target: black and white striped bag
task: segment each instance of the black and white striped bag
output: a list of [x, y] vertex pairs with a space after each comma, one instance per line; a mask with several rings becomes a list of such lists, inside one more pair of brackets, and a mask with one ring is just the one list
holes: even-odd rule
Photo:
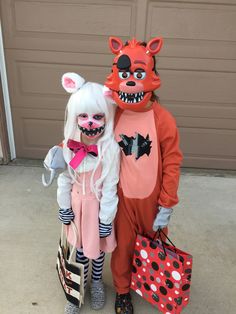
[[65, 294], [68, 301], [80, 307], [84, 302], [84, 265], [80, 263], [76, 262], [76, 255], [77, 231], [76, 227], [73, 222], [71, 222], [75, 237], [75, 241], [72, 247], [67, 241], [66, 236], [64, 230], [64, 225], [62, 225], [62, 229], [61, 236], [59, 244], [56, 269], [58, 273], [59, 279]]

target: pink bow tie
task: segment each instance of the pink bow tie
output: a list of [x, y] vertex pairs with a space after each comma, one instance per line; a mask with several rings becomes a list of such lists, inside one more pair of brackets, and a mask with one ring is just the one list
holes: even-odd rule
[[87, 145], [83, 143], [79, 142], [69, 139], [67, 143], [67, 147], [75, 153], [75, 155], [72, 159], [69, 164], [74, 170], [79, 166], [82, 161], [87, 155], [88, 154], [90, 154], [97, 157], [98, 153], [97, 145]]

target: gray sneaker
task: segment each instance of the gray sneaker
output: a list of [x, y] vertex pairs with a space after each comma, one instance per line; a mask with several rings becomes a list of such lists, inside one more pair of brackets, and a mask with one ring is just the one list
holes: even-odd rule
[[68, 301], [67, 302], [65, 306], [65, 310], [64, 314], [78, 314], [80, 312], [80, 308], [77, 306]]
[[105, 297], [106, 299], [105, 291], [105, 287], [103, 282], [102, 279], [98, 281], [91, 280], [90, 289], [91, 298], [90, 303], [91, 301], [91, 308], [94, 310], [98, 310], [103, 308], [105, 304]]

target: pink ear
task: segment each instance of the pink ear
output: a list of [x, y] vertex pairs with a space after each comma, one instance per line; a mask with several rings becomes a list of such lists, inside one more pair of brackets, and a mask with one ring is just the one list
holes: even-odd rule
[[73, 88], [71, 89], [75, 88], [75, 84], [76, 85], [74, 81], [70, 78], [68, 77], [64, 77], [64, 84], [65, 88]]
[[79, 89], [80, 89], [85, 82], [85, 80], [79, 75], [75, 73], [71, 72], [66, 72], [68, 73], [63, 74], [62, 79], [62, 85], [65, 90], [69, 93], [74, 93]]
[[123, 48], [123, 44], [121, 40], [119, 38], [115, 37], [110, 37], [109, 40], [109, 46], [111, 50], [114, 54], [118, 54], [121, 50]]
[[103, 89], [103, 95], [107, 97], [111, 97], [112, 95], [112, 90], [111, 90], [106, 86], [104, 84]]
[[147, 53], [151, 53], [149, 54], [153, 55], [157, 54], [160, 50], [162, 46], [163, 42], [163, 39], [161, 37], [157, 37], [153, 39], [148, 42], [146, 49], [147, 49]]

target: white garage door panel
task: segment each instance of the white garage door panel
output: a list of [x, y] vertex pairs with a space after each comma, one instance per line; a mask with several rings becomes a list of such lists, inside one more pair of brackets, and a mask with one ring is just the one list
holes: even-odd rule
[[[217, 119], [221, 120], [224, 119], [228, 119], [232, 120], [232, 124], [234, 129], [235, 127], [236, 112], [236, 108], [235, 104], [218, 104], [218, 105], [214, 103], [203, 103], [199, 105], [199, 103], [189, 102], [183, 102], [185, 101], [178, 102], [172, 101], [171, 103], [165, 102], [165, 106], [177, 117], [182, 117], [180, 118], [189, 117], [195, 117], [201, 119], [205, 118], [208, 119]], [[189, 119], [185, 119], [183, 123], [188, 123]]]
[[204, 168], [235, 169], [236, 146], [231, 144], [235, 142], [236, 134], [235, 130], [202, 129], [196, 128], [190, 128], [180, 127], [181, 147], [184, 152], [185, 158], [185, 166], [192, 166], [193, 163], [197, 167]]
[[[127, 35], [127, 29], [131, 28], [130, 20], [132, 11], [131, 6], [119, 5], [109, 4], [111, 5], [88, 4], [70, 3], [69, 5], [65, 3], [52, 3], [54, 2], [43, 3], [39, 1], [33, 3], [33, 2], [19, 1], [15, 3], [16, 29], [19, 32], [32, 32], [47, 33], [47, 37], [51, 32], [53, 36], [56, 33], [71, 35], [76, 35], [80, 34], [87, 35], [107, 35], [108, 27], [114, 36], [123, 36]], [[91, 15], [91, 10], [97, 13], [90, 18]], [[110, 14], [113, 10], [117, 13], [113, 15]], [[120, 23], [120, 18], [122, 15], [122, 23]], [[54, 15], [56, 18], [51, 19]], [[35, 11], [38, 14], [35, 16]]]
[[234, 88], [236, 80], [236, 73], [232, 73], [199, 71], [184, 71], [162, 70], [160, 68], [159, 72], [163, 83], [161, 88], [159, 92], [158, 92], [163, 100], [193, 101], [201, 103], [209, 102], [220, 103], [234, 103], [236, 98], [236, 89]]
[[[150, 3], [149, 8], [149, 26], [150, 34], [153, 36], [159, 32], [166, 38], [184, 39], [226, 41], [231, 41], [236, 39], [236, 31], [234, 24], [236, 17], [236, 10], [234, 6], [219, 6], [204, 4], [198, 5], [185, 3], [183, 4], [179, 4], [168, 2], [166, 3]], [[173, 21], [176, 23], [166, 23], [166, 21]]]
[[58, 0], [42, 1], [33, 0], [29, 1], [13, 0], [6, 0], [3, 7], [3, 16], [5, 24], [7, 28], [8, 35], [6, 39], [6, 48], [39, 49], [62, 51], [86, 51], [103, 52], [107, 50], [106, 40], [101, 41], [102, 37], [111, 35], [124, 36], [128, 37], [133, 36], [136, 22], [135, 18], [136, 14], [135, 10], [134, 1], [130, 0], [124, 1], [70, 1], [67, 2]]
[[[177, 117], [178, 125], [183, 126], [191, 128], [209, 129], [218, 130], [233, 130], [236, 134], [235, 125], [235, 118], [231, 118], [226, 119], [222, 118], [214, 119], [216, 118], [196, 117], [191, 116], [187, 117]], [[235, 139], [234, 140], [232, 136], [233, 143], [232, 141], [231, 145], [236, 147], [236, 145], [234, 145]], [[218, 137], [218, 135], [215, 136]]]
[[64, 109], [69, 96], [65, 94], [64, 90], [61, 85], [61, 78], [63, 73], [72, 71], [80, 74], [88, 81], [94, 81], [103, 83], [106, 76], [110, 71], [110, 66], [105, 66], [105, 61], [109, 64], [112, 60], [111, 56], [108, 57], [101, 55], [97, 58], [96, 54], [91, 55], [85, 54], [65, 53], [61, 52], [56, 54], [52, 52], [48, 52], [42, 51], [33, 53], [32, 51], [18, 51], [12, 50], [7, 52], [7, 57], [9, 73], [9, 78], [12, 83], [9, 87], [11, 91], [12, 103], [12, 107], [37, 108], [44, 108], [52, 110]]
[[[203, 4], [201, 3], [210, 4], [220, 4], [229, 5], [233, 5], [235, 4], [235, 0], [206, 0], [208, 1], [200, 0], [187, 0], [189, 1], [183, 0], [173, 0], [170, 2], [175, 3], [186, 3]], [[161, 0], [156, 2], [164, 2], [165, 4], [166, 0]]]
[[166, 56], [172, 56], [204, 58], [231, 58], [235, 59], [236, 55], [236, 49], [234, 43], [236, 40], [236, 29], [235, 25], [236, 15], [236, 9], [235, 5], [217, 5], [213, 4], [209, 5], [208, 2], [199, 4], [193, 4], [186, 2], [183, 3], [155, 1], [150, 1], [148, 8], [148, 15], [146, 35], [147, 38], [153, 37], [157, 34], [161, 34], [166, 39], [162, 54]]
[[41, 110], [37, 109], [37, 110], [24, 109], [15, 109], [14, 119], [15, 133], [15, 137], [17, 142], [22, 144], [18, 148], [19, 154], [22, 156], [26, 156], [30, 158], [35, 158], [36, 155], [39, 158], [44, 158], [46, 153], [51, 146], [61, 142], [63, 138], [64, 112], [60, 110], [56, 111], [52, 110]]
[[[202, 128], [202, 129], [191, 127], [187, 128], [185, 127], [181, 127], [181, 133], [183, 137], [181, 138], [181, 142], [185, 150], [186, 154], [194, 154], [199, 155], [199, 147], [202, 153], [200, 155], [221, 156], [226, 156], [225, 152], [228, 152], [228, 157], [235, 156], [236, 151], [236, 147], [231, 143], [236, 136], [236, 130], [226, 130], [206, 129]], [[217, 142], [221, 144], [217, 146]], [[189, 134], [192, 134], [190, 139]], [[197, 145], [191, 145], [195, 143]]]
[[[236, 62], [231, 60], [232, 59], [213, 59], [197, 58], [187, 57], [189, 58], [181, 57], [183, 58], [167, 57], [159, 56], [157, 63], [157, 67], [161, 69], [169, 69], [181, 71], [186, 71], [211, 72], [215, 72], [220, 73], [218, 72], [229, 73], [235, 73], [236, 71]], [[236, 58], [236, 53], [235, 56]]]

